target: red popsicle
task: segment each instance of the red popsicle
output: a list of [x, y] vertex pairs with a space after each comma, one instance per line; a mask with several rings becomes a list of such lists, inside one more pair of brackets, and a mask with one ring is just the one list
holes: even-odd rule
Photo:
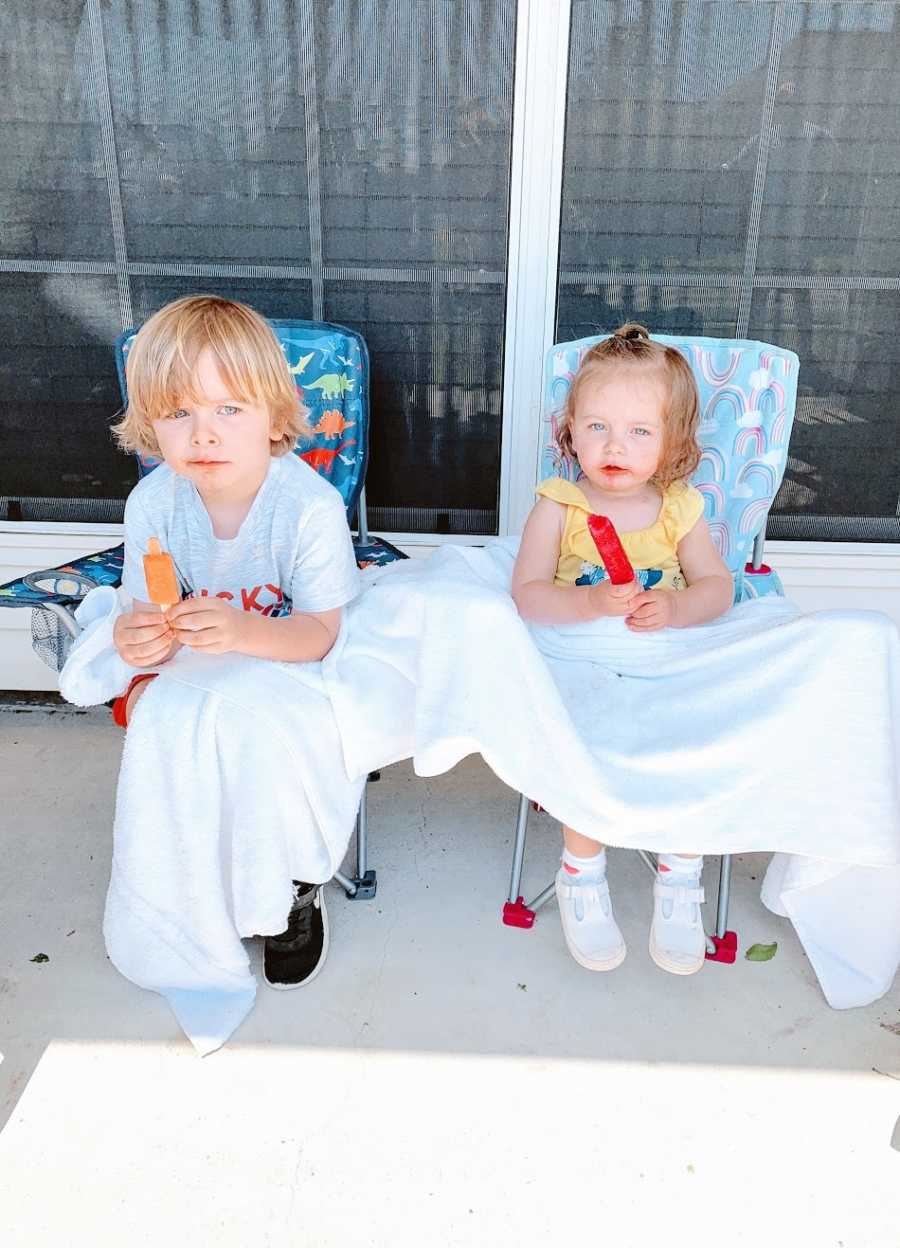
[[587, 520], [588, 528], [600, 555], [611, 582], [616, 585], [625, 584], [635, 579], [634, 570], [623, 548], [613, 524], [607, 516], [591, 514]]

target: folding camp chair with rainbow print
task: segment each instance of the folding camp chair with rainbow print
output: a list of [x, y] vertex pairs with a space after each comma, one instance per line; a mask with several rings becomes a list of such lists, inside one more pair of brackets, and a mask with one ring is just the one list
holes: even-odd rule
[[[354, 546], [358, 567], [380, 566], [405, 557], [395, 546], [368, 533], [364, 487], [368, 456], [369, 410], [369, 360], [365, 341], [357, 332], [336, 324], [284, 319], [269, 321], [283, 349], [313, 426], [312, 439], [300, 440], [294, 451], [341, 492], [350, 524], [358, 520]], [[79, 630], [74, 614], [81, 599], [97, 585], [119, 585], [123, 571], [124, 545], [81, 558], [61, 567], [31, 573], [0, 588], [0, 608], [31, 608], [33, 649], [47, 665], [59, 671]], [[377, 885], [376, 874], [367, 864], [366, 794], [364, 790], [357, 821], [357, 868], [353, 878], [337, 872], [336, 878], [350, 898], [373, 898]], [[125, 362], [136, 328], [122, 333], [115, 343], [116, 362], [123, 403], [127, 400]], [[143, 477], [157, 466], [159, 460], [138, 456], [139, 477]]]
[[[779, 577], [762, 559], [767, 516], [784, 474], [796, 401], [799, 361], [794, 352], [764, 343], [740, 340], [652, 335], [655, 340], [679, 349], [691, 366], [699, 390], [701, 419], [698, 436], [702, 454], [692, 482], [704, 496], [706, 517], [714, 542], [734, 577], [735, 603], [769, 594], [784, 594]], [[579, 472], [577, 462], [562, 456], [555, 437], [571, 382], [586, 351], [605, 335], [554, 345], [545, 360], [541, 429], [540, 481], [556, 475], [575, 481]], [[506, 925], [531, 929], [538, 909], [554, 894], [553, 882], [527, 903], [520, 892], [530, 800], [522, 793], [518, 810], [509, 893], [501, 918]], [[721, 856], [716, 924], [713, 934], [707, 934], [707, 959], [733, 964], [737, 950], [737, 933], [728, 930], [731, 855]], [[657, 864], [650, 853], [638, 851], [645, 864], [655, 873]]]

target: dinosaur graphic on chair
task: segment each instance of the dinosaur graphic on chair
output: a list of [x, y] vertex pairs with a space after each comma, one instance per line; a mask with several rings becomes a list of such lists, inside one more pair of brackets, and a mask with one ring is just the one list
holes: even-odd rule
[[356, 439], [341, 443], [337, 448], [314, 447], [309, 450], [300, 452], [300, 457], [318, 472], [329, 472], [333, 467], [335, 458], [341, 450], [356, 445]]
[[315, 427], [315, 432], [318, 437], [329, 439], [341, 436], [346, 429], [354, 427], [355, 422], [344, 420], [343, 414], [339, 408], [324, 410], [319, 422]]
[[331, 373], [323, 375], [311, 382], [306, 382], [305, 390], [321, 390], [323, 399], [334, 399], [346, 392], [354, 389], [354, 382], [344, 373]]

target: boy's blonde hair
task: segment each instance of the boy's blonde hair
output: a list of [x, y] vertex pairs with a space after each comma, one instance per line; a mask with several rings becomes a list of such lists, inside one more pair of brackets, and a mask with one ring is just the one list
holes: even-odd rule
[[235, 399], [267, 409], [273, 428], [283, 431], [280, 439], [271, 441], [271, 455], [280, 456], [293, 450], [299, 436], [309, 436], [308, 411], [302, 404], [285, 357], [271, 327], [262, 316], [245, 304], [211, 295], [194, 295], [175, 300], [151, 316], [134, 337], [126, 361], [128, 402], [122, 419], [112, 430], [122, 450], [159, 456], [160, 450], [151, 422], [174, 411], [186, 400], [203, 401], [196, 384], [197, 359], [205, 349], [210, 349], [222, 379]]
[[557, 435], [558, 444], [563, 454], [574, 461], [577, 457], [572, 442], [572, 425], [579, 395], [585, 385], [615, 371], [640, 370], [642, 376], [657, 377], [665, 386], [663, 445], [659, 466], [650, 481], [660, 489], [690, 476], [699, 464], [700, 449], [695, 436], [699, 421], [699, 397], [694, 376], [684, 356], [677, 349], [651, 340], [648, 329], [636, 323], [625, 323], [610, 337], [595, 345], [586, 353], [571, 384]]

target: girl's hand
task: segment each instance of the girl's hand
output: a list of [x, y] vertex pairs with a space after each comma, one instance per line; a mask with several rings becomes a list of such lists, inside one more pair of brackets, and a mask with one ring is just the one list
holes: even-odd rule
[[174, 641], [174, 634], [164, 615], [157, 609], [140, 604], [131, 612], [120, 615], [115, 621], [113, 636], [115, 646], [122, 659], [131, 666], [152, 668], [160, 665], [169, 657]]
[[178, 642], [193, 649], [212, 654], [226, 653], [237, 649], [245, 637], [247, 616], [243, 611], [233, 607], [224, 599], [210, 596], [186, 599], [169, 610], [166, 615]]
[[637, 580], [621, 585], [615, 585], [608, 578], [589, 587], [588, 596], [593, 618], [604, 616], [628, 617], [641, 595], [641, 585]]
[[627, 627], [633, 631], [652, 631], [674, 625], [676, 611], [675, 592], [659, 590], [647, 590], [638, 594], [632, 601], [632, 609], [626, 620]]

